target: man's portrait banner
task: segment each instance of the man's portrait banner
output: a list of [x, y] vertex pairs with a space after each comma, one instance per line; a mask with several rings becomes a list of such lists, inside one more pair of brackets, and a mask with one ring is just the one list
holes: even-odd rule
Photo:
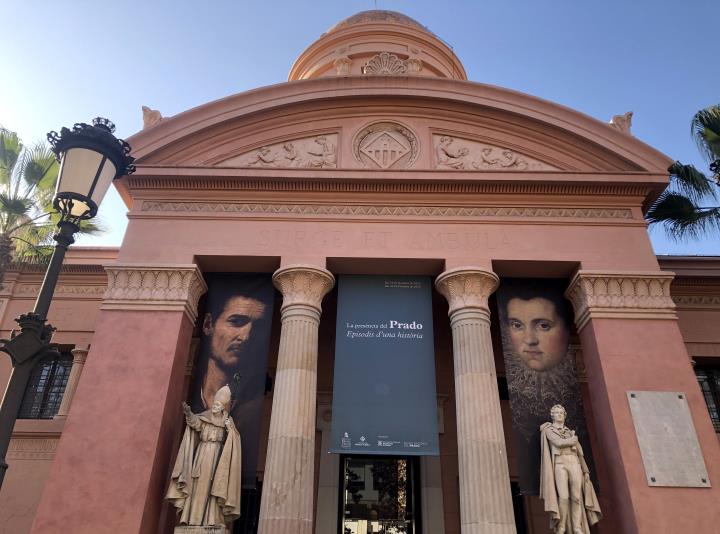
[[343, 275], [338, 279], [338, 296], [331, 441], [330, 451], [340, 453], [408, 455], [439, 455], [432, 308], [432, 280], [428, 277], [402, 276], [365, 276]]
[[497, 299], [507, 383], [512, 416], [513, 438], [516, 445], [521, 494], [538, 495], [540, 470], [540, 426], [549, 420], [551, 408], [558, 403], [566, 408], [568, 426], [575, 428], [587, 460], [592, 466], [592, 460], [581, 394], [573, 355], [568, 348], [574, 317], [570, 303], [563, 297], [567, 281], [547, 279], [503, 279], [497, 293]]
[[267, 376], [267, 367], [274, 299], [274, 288], [269, 274], [236, 274], [214, 273], [207, 276], [208, 289], [204, 315], [201, 319], [201, 345], [195, 367], [191, 399], [192, 410], [199, 414], [211, 407], [215, 393], [227, 383], [233, 393], [230, 414], [240, 434], [242, 457], [242, 482], [244, 487], [255, 487], [259, 438]]

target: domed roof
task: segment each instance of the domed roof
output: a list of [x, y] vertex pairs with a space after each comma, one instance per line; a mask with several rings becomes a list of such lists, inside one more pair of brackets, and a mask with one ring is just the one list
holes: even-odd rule
[[449, 45], [417, 21], [399, 12], [384, 10], [370, 10], [355, 14], [334, 25], [300, 55], [291, 69], [289, 76], [290, 81], [336, 76], [365, 76], [369, 75], [437, 77], [449, 79], [467, 80], [467, 76], [461, 63]]
[[376, 23], [389, 23], [410, 26], [431, 33], [429, 29], [410, 17], [399, 12], [387, 10], [366, 10], [353, 15], [339, 22], [330, 28], [324, 35], [335, 32], [345, 27], [359, 24]]

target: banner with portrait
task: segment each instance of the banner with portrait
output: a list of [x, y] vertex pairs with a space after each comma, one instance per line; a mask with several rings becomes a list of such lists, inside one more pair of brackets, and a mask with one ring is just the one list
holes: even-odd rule
[[338, 296], [332, 418], [330, 451], [338, 453], [397, 455], [439, 455], [432, 304], [432, 279], [421, 276], [367, 276], [345, 275], [338, 278]]
[[497, 293], [497, 299], [505, 366], [512, 420], [513, 437], [516, 449], [521, 494], [538, 495], [540, 471], [540, 425], [549, 421], [551, 408], [557, 404], [563, 405], [567, 413], [566, 425], [575, 431], [584, 450], [588, 464], [593, 465], [579, 382], [576, 370], [574, 352], [570, 350], [570, 336], [574, 321], [573, 309], [563, 293], [567, 283], [563, 280], [541, 279], [503, 279]]
[[206, 276], [208, 287], [204, 314], [201, 318], [201, 339], [191, 387], [191, 407], [194, 413], [200, 413], [211, 408], [216, 391], [226, 383], [232, 391], [232, 403], [230, 413], [240, 434], [242, 455], [242, 479], [244, 487], [255, 487], [259, 439], [267, 377], [267, 365], [274, 300], [274, 288], [269, 274], [237, 274], [213, 273]]

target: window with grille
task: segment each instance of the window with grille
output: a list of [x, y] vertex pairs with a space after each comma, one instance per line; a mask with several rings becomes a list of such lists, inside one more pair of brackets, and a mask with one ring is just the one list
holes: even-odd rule
[[22, 419], [50, 419], [56, 415], [60, 406], [72, 365], [72, 355], [68, 352], [63, 352], [58, 356], [49, 356], [40, 360], [34, 367], [25, 391], [18, 417]]
[[716, 432], [720, 433], [720, 366], [696, 365], [695, 372], [706, 402], [713, 425]]

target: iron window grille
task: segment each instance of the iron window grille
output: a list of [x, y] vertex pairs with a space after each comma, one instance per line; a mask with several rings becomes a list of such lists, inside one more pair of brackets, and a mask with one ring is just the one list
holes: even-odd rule
[[57, 415], [68, 380], [73, 360], [71, 353], [64, 352], [57, 356], [49, 356], [40, 360], [33, 369], [24, 394], [18, 418], [23, 419], [50, 419]]
[[720, 433], [720, 367], [716, 366], [710, 366], [696, 365], [695, 372], [708, 408], [709, 414], [715, 430], [718, 433]]

